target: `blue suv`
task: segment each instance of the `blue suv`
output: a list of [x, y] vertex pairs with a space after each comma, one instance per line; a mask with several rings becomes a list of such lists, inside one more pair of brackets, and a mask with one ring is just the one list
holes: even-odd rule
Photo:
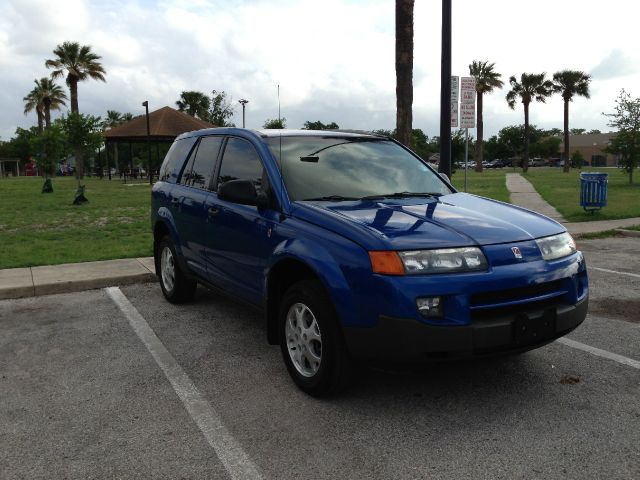
[[323, 395], [347, 385], [355, 361], [417, 361], [526, 351], [545, 344], [573, 330], [585, 319], [588, 302], [588, 283], [585, 259], [563, 226], [546, 217], [512, 205], [460, 192], [416, 155], [393, 139], [374, 135], [327, 131], [264, 130], [221, 128], [185, 133], [176, 139], [166, 157], [152, 192], [152, 221], [155, 263], [163, 294], [170, 303], [190, 301], [198, 283], [221, 291], [264, 310], [268, 343], [280, 345], [286, 366], [296, 385], [311, 395]]

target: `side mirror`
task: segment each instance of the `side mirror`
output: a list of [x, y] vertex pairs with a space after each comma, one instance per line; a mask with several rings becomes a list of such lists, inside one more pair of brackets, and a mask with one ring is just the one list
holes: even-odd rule
[[257, 206], [260, 209], [268, 208], [269, 200], [266, 194], [262, 191], [258, 192], [253, 182], [248, 180], [231, 180], [221, 184], [218, 189], [218, 199], [240, 204]]

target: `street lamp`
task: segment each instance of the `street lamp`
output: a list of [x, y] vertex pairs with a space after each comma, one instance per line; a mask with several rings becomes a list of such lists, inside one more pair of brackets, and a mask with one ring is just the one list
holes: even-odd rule
[[146, 123], [147, 135], [148, 163], [148, 167], [149, 183], [152, 184], [151, 163], [151, 156], [150, 133], [150, 125], [149, 116], [148, 101], [145, 100], [141, 105], [145, 107], [146, 115]]
[[242, 106], [242, 127], [245, 128], [245, 107], [248, 102], [249, 104], [249, 101], [245, 99], [240, 99], [239, 102]]

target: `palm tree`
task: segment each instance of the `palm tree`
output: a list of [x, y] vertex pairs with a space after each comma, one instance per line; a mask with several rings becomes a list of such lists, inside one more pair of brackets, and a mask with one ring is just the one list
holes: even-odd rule
[[510, 108], [515, 109], [515, 105], [518, 98], [520, 99], [524, 107], [525, 125], [525, 144], [524, 157], [522, 161], [523, 172], [528, 170], [529, 152], [529, 106], [532, 100], [545, 103], [546, 99], [553, 93], [553, 83], [549, 80], [545, 79], [546, 73], [536, 74], [531, 74], [522, 73], [519, 83], [514, 75], [510, 77], [509, 82], [511, 86], [511, 90], [507, 93], [506, 98], [508, 104]]
[[567, 70], [557, 72], [553, 74], [553, 88], [555, 93], [560, 93], [564, 102], [564, 172], [569, 172], [570, 166], [570, 147], [569, 124], [569, 103], [575, 95], [582, 96], [586, 98], [590, 98], [589, 85], [591, 80], [591, 76], [581, 71]]
[[211, 102], [209, 98], [204, 93], [197, 91], [183, 91], [180, 95], [179, 100], [175, 102], [178, 107], [179, 111], [184, 112], [191, 116], [206, 120], [208, 119]]
[[477, 103], [477, 138], [475, 150], [476, 172], [482, 172], [483, 150], [483, 94], [492, 92], [494, 88], [502, 88], [504, 82], [500, 79], [501, 74], [494, 71], [495, 64], [487, 61], [474, 61], [469, 66], [470, 75], [474, 77], [476, 81]]
[[414, 0], [396, 0], [396, 14], [395, 18], [396, 46], [395, 60], [396, 82], [397, 124], [396, 123], [397, 140], [408, 147], [411, 141], [412, 125], [413, 86], [412, 82], [413, 68], [413, 32]]
[[42, 134], [44, 127], [44, 106], [43, 101], [38, 90], [34, 87], [23, 99], [25, 103], [24, 110], [25, 115], [35, 110], [37, 115], [38, 129], [38, 133]]
[[45, 61], [46, 68], [55, 68], [51, 75], [54, 79], [64, 76], [66, 70], [66, 82], [70, 90], [71, 113], [79, 113], [78, 102], [78, 91], [77, 93], [78, 82], [91, 78], [97, 80], [105, 81], [104, 75], [107, 73], [98, 60], [102, 58], [91, 51], [91, 46], [85, 45], [81, 45], [77, 42], [64, 42], [63, 44], [56, 47], [53, 52], [56, 58]]
[[69, 99], [68, 98], [62, 88], [51, 79], [46, 77], [44, 77], [39, 80], [35, 80], [36, 88], [40, 93], [44, 108], [44, 119], [46, 128], [49, 128], [51, 124], [51, 110], [59, 110], [62, 105], [66, 105], [65, 100]]
[[[78, 100], [78, 82], [91, 78], [95, 80], [105, 81], [104, 75], [107, 73], [99, 61], [101, 57], [92, 52], [90, 46], [86, 45], [81, 45], [77, 42], [64, 42], [52, 51], [57, 58], [46, 60], [45, 67], [54, 69], [50, 77], [54, 78], [63, 77], [66, 71], [66, 83], [69, 87], [70, 93], [71, 112], [79, 115]], [[84, 164], [81, 147], [76, 146], [75, 151], [77, 173], [78, 179], [82, 179], [84, 172]]]

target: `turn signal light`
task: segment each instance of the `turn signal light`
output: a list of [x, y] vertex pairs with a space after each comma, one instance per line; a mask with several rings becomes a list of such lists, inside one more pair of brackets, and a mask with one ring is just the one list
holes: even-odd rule
[[390, 275], [404, 275], [405, 273], [403, 264], [397, 252], [393, 251], [370, 251], [369, 254], [373, 271], [374, 273]]

